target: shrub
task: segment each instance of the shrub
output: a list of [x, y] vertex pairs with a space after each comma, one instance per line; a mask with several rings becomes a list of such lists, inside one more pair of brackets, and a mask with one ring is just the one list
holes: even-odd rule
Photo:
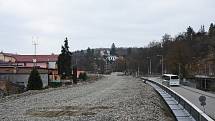
[[84, 72], [83, 72], [79, 74], [79, 79], [83, 80], [84, 81], [88, 80], [87, 79], [87, 74]]
[[29, 77], [27, 86], [27, 90], [39, 90], [43, 88], [43, 85], [42, 80], [39, 73], [36, 68], [33, 68], [31, 72]]

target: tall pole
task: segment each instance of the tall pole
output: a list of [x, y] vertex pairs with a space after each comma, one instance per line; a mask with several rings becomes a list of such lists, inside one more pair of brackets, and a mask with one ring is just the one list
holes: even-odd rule
[[164, 73], [164, 68], [163, 59], [163, 55], [156, 55], [160, 57], [161, 57], [162, 67], [162, 76]]
[[178, 71], [179, 74], [179, 78], [181, 75], [181, 69], [180, 64], [179, 62], [178, 67], [179, 71], [178, 69], [179, 73]]
[[[36, 56], [36, 51], [38, 43], [35, 41], [39, 41], [37, 40], [33, 40], [34, 52], [34, 60], [33, 58], [34, 68], [36, 65], [36, 61], [37, 63]], [[38, 39], [37, 37], [36, 39]]]
[[163, 67], [163, 55], [161, 56], [162, 58], [162, 76], [164, 74], [163, 69], [164, 65]]
[[151, 67], [151, 58], [150, 61], [150, 76], [152, 72]]
[[146, 58], [149, 59], [149, 75], [151, 75], [151, 58], [149, 57]]
[[206, 87], [207, 83], [206, 85], [207, 82], [206, 80], [207, 72], [207, 65], [205, 63], [205, 81], [204, 85], [205, 83], [204, 87], [206, 90], [207, 86]]
[[208, 65], [208, 74], [210, 77], [211, 73], [211, 67], [209, 63]]

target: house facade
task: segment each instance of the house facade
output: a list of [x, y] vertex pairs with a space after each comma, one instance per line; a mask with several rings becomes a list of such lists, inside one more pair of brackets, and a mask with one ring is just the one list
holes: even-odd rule
[[58, 55], [51, 54], [53, 55], [35, 55], [37, 56], [33, 55], [16, 55], [12, 56], [14, 57], [16, 61], [15, 60], [15, 64], [19, 66], [30, 67], [36, 66], [42, 68], [53, 69], [57, 69], [57, 65], [56, 64], [58, 57]]
[[1, 52], [0, 55], [0, 62], [5, 64], [8, 63], [8, 65], [18, 66], [27, 67], [32, 67], [36, 66], [42, 68], [53, 69], [57, 69], [57, 67], [56, 63], [58, 59], [58, 55], [53, 54], [49, 55], [23, 55], [15, 54], [5, 53]]
[[15, 54], [6, 53], [0, 52], [0, 61], [5, 62], [10, 62], [14, 63], [15, 62], [15, 58], [12, 56]]
[[49, 55], [23, 55], [6, 53], [0, 52], [0, 80], [4, 80], [9, 81], [15, 84], [21, 85], [26, 87], [27, 85], [28, 78], [32, 69], [32, 67], [37, 67], [38, 70], [43, 81], [43, 85], [45, 88], [48, 84], [48, 81], [53, 80], [57, 80], [60, 78], [59, 77], [57, 69], [57, 65], [58, 55], [53, 54]]
[[118, 58], [117, 56], [108, 56], [107, 59], [107, 61], [111, 62], [115, 62]]

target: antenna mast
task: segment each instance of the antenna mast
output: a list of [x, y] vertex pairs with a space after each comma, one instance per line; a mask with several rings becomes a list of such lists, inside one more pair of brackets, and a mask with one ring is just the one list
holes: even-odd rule
[[33, 62], [35, 67], [36, 65], [36, 61], [37, 63], [36, 56], [36, 51], [38, 44], [39, 46], [38, 42], [38, 38], [37, 36], [35, 41], [33, 37], [31, 38], [33, 39], [32, 43], [34, 47], [34, 57]]

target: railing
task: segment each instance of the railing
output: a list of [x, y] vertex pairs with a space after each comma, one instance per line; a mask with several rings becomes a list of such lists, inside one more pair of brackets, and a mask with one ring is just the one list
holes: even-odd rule
[[197, 121], [215, 121], [212, 119], [197, 107], [185, 98], [171, 89], [166, 86], [161, 84], [154, 81], [143, 78], [140, 79], [143, 79], [150, 82], [155, 84], [157, 85], [165, 91], [175, 99], [178, 103], [179, 104], [182, 106], [183, 106], [184, 109]]

